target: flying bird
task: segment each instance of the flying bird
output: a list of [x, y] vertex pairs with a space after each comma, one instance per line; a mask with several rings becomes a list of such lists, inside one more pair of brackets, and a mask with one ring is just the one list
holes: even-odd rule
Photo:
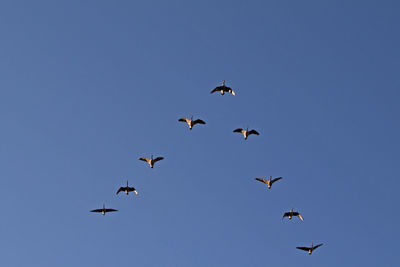
[[128, 184], [128, 180], [126, 186], [127, 187], [120, 187], [117, 192], [116, 194], [119, 194], [121, 192], [125, 192], [127, 196], [129, 193], [130, 192], [134, 192], [137, 196], [138, 194], [137, 190], [133, 187], [129, 187]]
[[323, 245], [323, 243], [319, 244], [315, 246], [314, 247], [313, 242], [311, 247], [295, 247], [298, 249], [302, 250], [307, 251], [310, 256], [314, 250]]
[[190, 119], [186, 118], [181, 118], [177, 121], [184, 122], [186, 122], [188, 125], [190, 130], [192, 130], [193, 126], [197, 124], [206, 124], [203, 120], [199, 119], [195, 120], [193, 120], [193, 116], [192, 115]]
[[152, 168], [154, 167], [154, 163], [158, 162], [159, 161], [165, 159], [162, 157], [158, 157], [154, 159], [153, 160], [153, 156], [152, 154], [150, 159], [145, 157], [138, 158], [140, 159], [138, 160], [146, 161], [150, 166]]
[[221, 86], [218, 86], [211, 91], [211, 94], [215, 92], [220, 92], [222, 96], [223, 94], [224, 96], [225, 92], [229, 93], [235, 96], [235, 92], [229, 87], [228, 88], [225, 84], [225, 80], [223, 81]]
[[293, 207], [289, 212], [285, 212], [282, 218], [283, 221], [283, 218], [288, 217], [290, 221], [292, 218], [292, 217], [296, 216], [300, 218], [303, 222], [304, 220], [300, 213], [298, 212], [293, 211]]
[[255, 178], [255, 180], [262, 182], [266, 184], [267, 184], [269, 190], [271, 188], [272, 184], [281, 179], [283, 178], [281, 177], [279, 177], [272, 179], [272, 177], [271, 175], [269, 179], [259, 178]]
[[114, 212], [119, 210], [111, 209], [106, 209], [104, 204], [103, 203], [103, 207], [100, 209], [91, 210], [90, 212], [95, 212], [102, 213], [102, 215], [104, 215], [108, 212]]
[[233, 132], [242, 133], [245, 139], [246, 141], [248, 137], [248, 136], [252, 134], [259, 135], [259, 133], [255, 130], [254, 129], [249, 131], [248, 129], [248, 125], [246, 129], [239, 128], [234, 130]]

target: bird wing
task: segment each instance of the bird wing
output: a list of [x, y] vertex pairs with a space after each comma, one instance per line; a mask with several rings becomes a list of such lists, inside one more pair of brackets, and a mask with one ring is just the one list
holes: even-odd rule
[[193, 120], [193, 125], [198, 124], [206, 124], [203, 120], [199, 119], [198, 119], [194, 121]]
[[262, 182], [266, 184], [267, 184], [267, 180], [262, 178], [255, 178], [255, 180]]
[[243, 129], [242, 128], [238, 128], [233, 131], [234, 132], [242, 133]]
[[91, 210], [90, 212], [102, 212], [102, 209], [93, 209], [95, 210]]
[[105, 209], [105, 212], [114, 212], [119, 210], [113, 209]]
[[134, 191], [137, 190], [133, 187], [128, 187], [128, 191]]
[[309, 251], [310, 248], [306, 247], [295, 247], [298, 249], [306, 251]]
[[181, 118], [177, 121], [185, 122], [188, 123], [188, 119], [186, 118]]
[[299, 213], [295, 216], [298, 216], [303, 222], [304, 220], [301, 214]]
[[282, 218], [283, 219], [285, 217], [287, 217], [291, 214], [289, 212], [285, 212]]
[[322, 243], [320, 244], [319, 244], [313, 247], [313, 249], [315, 249], [323, 245], [323, 243]]
[[233, 89], [227, 86], [221, 86], [220, 91], [222, 88], [225, 92], [232, 93], [230, 94], [235, 95], [235, 92], [232, 90]]
[[141, 158], [138, 159], [144, 161], [148, 163], [151, 162], [149, 161], [151, 160], [145, 157], [141, 157]]
[[119, 192], [124, 191], [125, 188], [124, 187], [120, 187], [116, 193], [117, 194], [119, 194]]
[[281, 179], [282, 179], [282, 177], [278, 177], [274, 179], [270, 182], [273, 183]]
[[128, 187], [128, 191], [131, 191], [134, 192], [137, 196], [138, 194], [137, 190], [133, 187]]
[[253, 129], [254, 130], [249, 131], [248, 134], [249, 135], [253, 134], [258, 135], [260, 134], [257, 132], [257, 131]]
[[221, 86], [219, 86], [215, 88], [209, 93], [213, 94], [211, 93], [217, 92], [222, 90]]
[[158, 157], [153, 160], [155, 162], [165, 159], [162, 157]]

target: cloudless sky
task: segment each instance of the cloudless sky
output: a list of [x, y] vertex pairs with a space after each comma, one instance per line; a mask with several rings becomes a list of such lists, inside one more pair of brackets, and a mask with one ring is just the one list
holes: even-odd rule
[[[400, 4], [396, 1], [174, 1], [1, 1], [0, 6], [0, 190], [1, 215], [0, 224], [0, 266], [6, 266], [285, 266], [397, 266], [399, 230], [399, 166]], [[237, 96], [209, 94], [223, 80], [236, 91]], [[191, 115], [206, 121], [206, 125], [195, 126], [191, 132], [178, 118]], [[261, 136], [251, 136], [246, 141], [232, 129], [248, 126], [259, 131]], [[115, 195], [116, 190], [127, 181], [138, 189], [139, 195]], [[137, 158], [151, 155], [166, 157], [152, 169]], [[284, 176], [269, 190], [254, 177]], [[292, 208], [301, 212], [305, 220], [281, 220], [282, 214]], [[313, 243], [325, 243], [310, 256], [294, 247]], [[88, 211], [101, 207], [103, 203], [120, 211], [103, 216]]]

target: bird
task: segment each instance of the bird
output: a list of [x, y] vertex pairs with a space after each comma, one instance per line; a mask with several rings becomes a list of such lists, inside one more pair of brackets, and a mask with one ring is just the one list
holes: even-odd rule
[[223, 94], [224, 96], [225, 92], [227, 92], [235, 96], [236, 95], [234, 91], [229, 87], [228, 88], [225, 84], [225, 80], [224, 79], [221, 86], [218, 86], [211, 91], [211, 94], [215, 92], [220, 92], [222, 96]]
[[206, 124], [203, 120], [199, 119], [195, 120], [193, 120], [193, 116], [192, 115], [190, 119], [186, 118], [181, 118], [177, 121], [184, 122], [186, 122], [188, 125], [190, 130], [192, 130], [193, 126], [197, 124]]
[[252, 134], [259, 135], [259, 133], [255, 130], [254, 129], [249, 131], [248, 129], [248, 125], [246, 129], [239, 128], [234, 130], [233, 132], [235, 132], [242, 133], [245, 139], [246, 141], [248, 137], [248, 136]]
[[290, 221], [294, 215], [295, 216], [299, 217], [303, 222], [304, 220], [300, 213], [298, 212], [293, 211], [293, 207], [289, 212], [285, 212], [282, 218], [283, 221], [283, 218], [288, 217], [289, 219]]
[[301, 250], [308, 251], [308, 254], [311, 255], [313, 251], [314, 250], [323, 245], [323, 243], [319, 244], [315, 246], [313, 244], [313, 242], [311, 247], [296, 247], [296, 248]]
[[119, 194], [119, 192], [125, 192], [127, 196], [129, 193], [130, 192], [134, 192], [137, 196], [138, 194], [137, 190], [133, 187], [129, 187], [128, 184], [128, 180], [126, 186], [127, 187], [120, 187], [117, 192], [116, 194]]
[[154, 159], [153, 160], [153, 156], [152, 154], [150, 160], [149, 158], [143, 157], [139, 158], [139, 160], [146, 161], [150, 166], [152, 168], [154, 167], [154, 163], [157, 163], [155, 162], [165, 159], [162, 157], [158, 157]]
[[270, 189], [273, 183], [283, 178], [281, 177], [279, 177], [272, 179], [272, 177], [271, 175], [269, 179], [259, 178], [255, 178], [255, 180], [262, 182], [266, 184], [267, 184], [268, 188], [269, 189]]
[[103, 206], [101, 209], [96, 209], [89, 211], [92, 212], [99, 212], [103, 214], [101, 215], [104, 215], [108, 212], [114, 212], [119, 210], [111, 209], [106, 209], [104, 203]]

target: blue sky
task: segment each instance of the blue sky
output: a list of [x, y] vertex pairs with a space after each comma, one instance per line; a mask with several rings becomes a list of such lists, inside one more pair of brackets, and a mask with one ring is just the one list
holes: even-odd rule
[[[314, 1], [56, 1], [1, 1], [0, 6], [0, 196], [3, 217], [0, 221], [1, 266], [181, 266], [298, 266], [396, 266], [399, 214], [393, 212], [399, 202], [399, 86], [400, 38], [398, 33], [400, 4], [394, 1]], [[237, 96], [208, 94], [222, 79], [237, 92]], [[207, 122], [191, 131], [177, 119], [191, 115]], [[246, 125], [259, 131], [261, 136], [252, 136], [246, 141], [232, 130]], [[269, 190], [253, 178], [271, 175], [284, 177]], [[282, 214], [293, 207], [304, 215], [304, 222], [281, 220]], [[127, 180], [138, 189], [139, 196], [114, 194]], [[137, 159], [151, 154], [166, 157], [152, 169]], [[312, 243], [325, 243], [311, 257], [294, 248]], [[100, 208], [103, 203], [120, 211], [105, 216], [89, 213], [91, 209]]]

